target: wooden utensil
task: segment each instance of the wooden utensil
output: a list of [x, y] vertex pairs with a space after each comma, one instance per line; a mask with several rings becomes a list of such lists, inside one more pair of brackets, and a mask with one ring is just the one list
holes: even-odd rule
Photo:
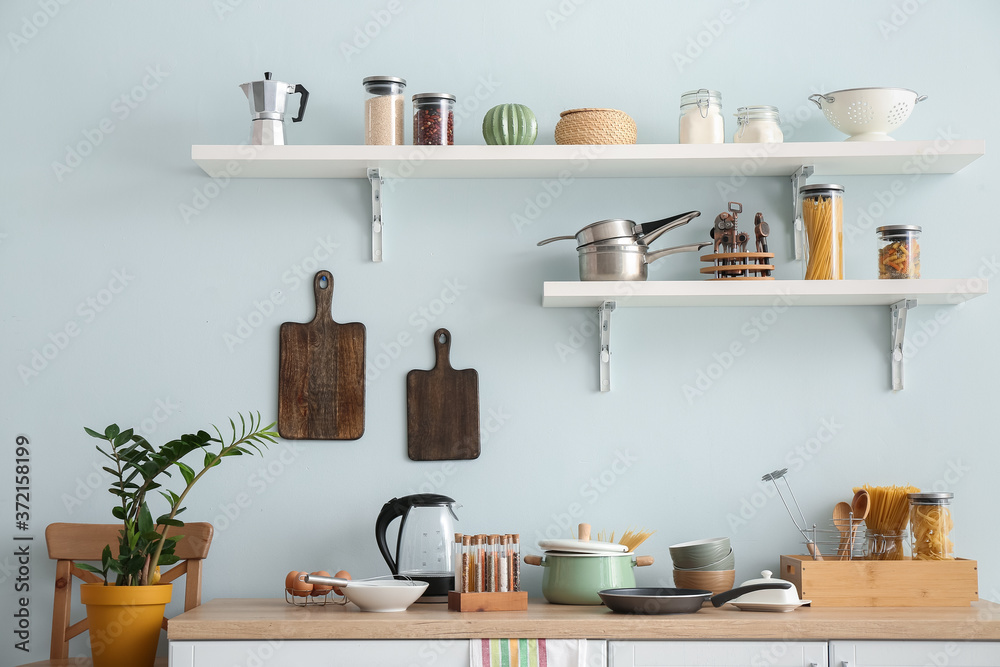
[[315, 316], [308, 324], [284, 322], [280, 328], [280, 346], [278, 432], [285, 439], [312, 439], [353, 440], [362, 437], [365, 427], [365, 350], [366, 328], [361, 322], [340, 324], [332, 320], [331, 310], [334, 284], [331, 272], [322, 270], [314, 276]]
[[436, 331], [433, 338], [436, 354], [436, 365], [430, 370], [411, 370], [407, 375], [407, 413], [408, 455], [411, 460], [446, 460], [477, 459], [480, 453], [478, 374], [474, 369], [457, 370], [451, 367], [450, 358], [451, 333], [442, 327]]
[[861, 489], [856, 492], [851, 504], [853, 515], [850, 539], [850, 553], [853, 553], [853, 547], [857, 529], [859, 528], [861, 522], [867, 518], [870, 508], [870, 495], [865, 489]]
[[851, 518], [851, 514], [852, 510], [851, 505], [846, 502], [838, 502], [835, 506], [833, 512], [833, 523], [840, 533], [840, 539], [837, 556], [837, 560], [848, 560], [848, 546], [850, 542], [850, 531], [853, 525]]

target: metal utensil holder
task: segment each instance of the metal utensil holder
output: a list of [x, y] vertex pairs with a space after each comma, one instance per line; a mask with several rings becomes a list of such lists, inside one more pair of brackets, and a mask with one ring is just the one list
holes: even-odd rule
[[[855, 522], [852, 512], [849, 516], [849, 522], [842, 531], [837, 522], [830, 520], [822, 529], [815, 524], [803, 531], [804, 543], [813, 560], [852, 560], [865, 558], [865, 543], [864, 532], [861, 528], [862, 522]], [[813, 549], [809, 549], [810, 544], [815, 545]]]

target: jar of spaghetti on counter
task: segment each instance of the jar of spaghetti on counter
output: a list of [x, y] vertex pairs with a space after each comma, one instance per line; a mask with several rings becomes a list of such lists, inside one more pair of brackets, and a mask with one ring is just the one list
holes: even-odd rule
[[946, 492], [934, 492], [930, 493], [909, 493], [910, 509], [911, 552], [913, 560], [951, 560], [955, 558], [950, 533], [953, 526], [950, 506], [954, 493]]

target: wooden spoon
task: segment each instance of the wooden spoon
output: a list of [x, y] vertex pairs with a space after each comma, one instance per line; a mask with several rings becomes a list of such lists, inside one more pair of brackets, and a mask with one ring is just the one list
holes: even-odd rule
[[851, 518], [852, 508], [850, 504], [846, 502], [838, 502], [835, 506], [833, 512], [833, 523], [840, 533], [840, 542], [838, 547], [837, 560], [846, 560], [848, 552], [847, 550], [850, 542], [850, 531], [853, 525]]
[[859, 527], [861, 522], [865, 520], [870, 510], [870, 499], [869, 492], [864, 489], [860, 489], [854, 496], [851, 503], [853, 515], [849, 545], [849, 558], [853, 553], [854, 543], [856, 532]]

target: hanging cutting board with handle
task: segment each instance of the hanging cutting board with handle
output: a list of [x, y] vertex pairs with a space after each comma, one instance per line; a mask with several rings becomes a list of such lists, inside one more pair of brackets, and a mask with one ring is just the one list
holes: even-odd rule
[[309, 323], [283, 323], [280, 328], [280, 348], [278, 432], [284, 439], [300, 439], [356, 440], [363, 435], [365, 427], [365, 349], [366, 329], [362, 323], [336, 323], [331, 312], [334, 284], [331, 272], [322, 270], [314, 276], [315, 318]]
[[478, 374], [474, 369], [457, 370], [451, 367], [450, 359], [451, 333], [442, 327], [435, 332], [433, 340], [436, 353], [436, 364], [431, 370], [411, 370], [407, 375], [407, 413], [408, 455], [411, 460], [446, 460], [477, 459], [480, 453]]

